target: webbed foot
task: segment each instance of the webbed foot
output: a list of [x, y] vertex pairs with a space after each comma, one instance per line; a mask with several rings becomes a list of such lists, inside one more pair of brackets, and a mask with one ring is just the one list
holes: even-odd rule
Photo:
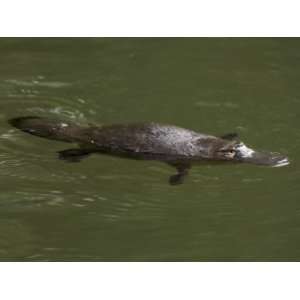
[[60, 151], [58, 151], [59, 156], [58, 157], [58, 158], [67, 162], [79, 162], [84, 158], [85, 158], [91, 154], [89, 151], [82, 149], [75, 148], [73, 149], [68, 149]]
[[169, 181], [170, 185], [178, 185], [183, 183], [184, 181], [184, 176], [186, 175], [178, 174], [180, 173], [170, 176]]
[[170, 162], [169, 164], [173, 166], [177, 169], [178, 173], [174, 175], [170, 176], [169, 181], [170, 184], [173, 185], [178, 185], [183, 183], [184, 182], [184, 178], [188, 175], [188, 172], [191, 167], [192, 166], [188, 163], [184, 162]]

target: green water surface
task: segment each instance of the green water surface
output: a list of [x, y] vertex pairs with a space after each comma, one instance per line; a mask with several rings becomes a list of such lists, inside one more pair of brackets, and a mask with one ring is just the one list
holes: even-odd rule
[[[300, 39], [195, 39], [186, 38], [168, 39], [164, 38], [108, 39], [1, 39], [0, 45], [0, 260], [63, 261], [140, 261], [267, 260], [300, 260], [300, 181], [299, 159], [300, 137]], [[104, 124], [143, 121], [153, 121], [172, 124], [215, 135], [238, 132], [245, 143], [257, 149], [276, 151], [289, 155], [291, 163], [288, 167], [272, 168], [249, 165], [227, 165], [195, 167], [184, 184], [176, 187], [168, 185], [168, 177], [175, 172], [172, 168], [159, 162], [135, 161], [99, 155], [92, 156], [80, 163], [66, 163], [58, 160], [56, 152], [71, 147], [65, 143], [41, 139], [15, 130], [7, 124], [7, 119], [23, 115], [35, 115], [59, 118], [84, 123]]]

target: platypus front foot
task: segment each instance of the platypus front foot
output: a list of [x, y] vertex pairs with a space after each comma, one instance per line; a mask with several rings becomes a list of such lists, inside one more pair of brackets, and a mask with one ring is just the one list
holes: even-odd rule
[[173, 185], [178, 185], [183, 183], [184, 182], [184, 178], [188, 175], [188, 172], [191, 166], [187, 163], [175, 162], [168, 163], [173, 166], [177, 168], [178, 173], [174, 175], [170, 176], [169, 181], [170, 184]]
[[75, 149], [65, 149], [67, 150], [58, 151], [58, 158], [67, 162], [79, 162], [84, 158], [90, 155], [90, 152], [86, 150], [78, 148], [73, 148]]
[[184, 181], [184, 179], [185, 175], [179, 173], [171, 176], [170, 175], [169, 181], [170, 185], [178, 185], [183, 183]]

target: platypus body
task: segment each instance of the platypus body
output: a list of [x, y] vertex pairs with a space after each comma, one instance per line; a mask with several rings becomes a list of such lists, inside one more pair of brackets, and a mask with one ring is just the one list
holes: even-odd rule
[[73, 123], [50, 119], [30, 116], [31, 117], [20, 117], [9, 120], [10, 124], [23, 131], [39, 137], [78, 144], [79, 147], [59, 151], [59, 158], [69, 162], [77, 162], [91, 154], [96, 153], [108, 154], [135, 159], [152, 160], [156, 160], [165, 162], [173, 166], [177, 169], [177, 174], [171, 176], [169, 182], [173, 185], [182, 183], [192, 165], [196, 163], [211, 162], [243, 162], [263, 165], [276, 166], [283, 166], [289, 164], [288, 158], [280, 154], [259, 152], [245, 146], [239, 139], [237, 135], [233, 133], [218, 137], [201, 133], [171, 125], [164, 125], [156, 123], [144, 123], [122, 124], [103, 126], [81, 126]]

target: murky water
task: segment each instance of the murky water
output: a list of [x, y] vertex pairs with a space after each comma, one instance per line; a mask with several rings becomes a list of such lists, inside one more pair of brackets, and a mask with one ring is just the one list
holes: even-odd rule
[[[0, 228], [0, 260], [230, 260], [300, 260], [300, 173], [298, 160], [300, 144], [299, 114], [300, 108], [300, 39], [0, 39]], [[291, 160], [291, 165], [281, 168], [271, 168], [248, 165], [207, 166], [193, 168], [185, 184], [176, 187], [168, 185], [168, 177], [175, 172], [171, 167], [158, 162], [133, 161], [105, 156], [93, 156], [77, 164], [65, 163], [57, 159], [56, 151], [68, 148], [69, 144], [41, 139], [15, 130], [7, 124], [7, 119], [22, 115], [52, 116], [84, 123], [105, 124], [136, 121], [155, 121], [173, 124], [216, 135], [237, 131], [244, 142], [258, 149], [277, 151], [287, 154]]]

